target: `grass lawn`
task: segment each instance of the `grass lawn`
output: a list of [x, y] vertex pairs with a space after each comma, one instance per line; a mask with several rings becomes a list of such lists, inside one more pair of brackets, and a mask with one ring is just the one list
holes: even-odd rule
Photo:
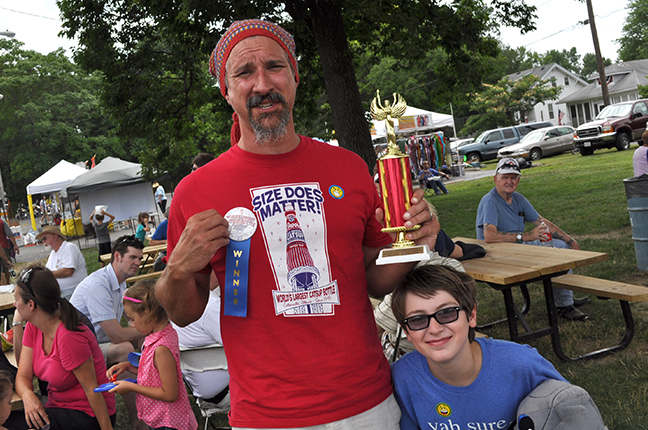
[[[524, 170], [518, 190], [527, 197], [539, 212], [578, 240], [582, 249], [605, 252], [610, 255], [609, 261], [575, 270], [580, 274], [648, 286], [648, 273], [637, 270], [624, 188], [622, 180], [632, 176], [632, 154], [637, 145], [633, 145], [630, 151], [619, 152], [615, 150], [597, 151], [591, 156], [584, 157], [567, 154], [540, 160], [537, 167]], [[571, 382], [587, 389], [597, 404], [610, 430], [648, 429], [648, 303], [631, 304], [636, 327], [635, 337], [629, 348], [619, 353], [594, 361], [562, 363], [554, 354], [548, 337], [530, 343], [545, 357]], [[569, 356], [618, 343], [624, 326], [618, 301], [603, 301], [592, 298], [594, 302], [585, 308], [591, 319], [585, 323], [560, 321], [563, 346]], [[479, 201], [493, 186], [492, 178], [449, 184], [450, 195], [430, 197], [430, 201], [437, 207], [442, 227], [451, 236], [475, 237], [475, 218]], [[485, 284], [480, 284], [478, 322], [482, 323], [505, 317], [502, 295]], [[528, 319], [532, 327], [545, 322], [542, 288], [531, 284], [530, 289], [532, 304]], [[118, 430], [130, 430], [129, 419], [118, 395]], [[84, 250], [89, 273], [99, 268], [96, 249]], [[502, 324], [484, 333], [496, 338], [508, 339], [508, 327]], [[228, 427], [227, 416], [222, 414], [212, 421], [214, 425]], [[201, 430], [205, 421], [194, 406]], [[495, 170], [495, 162], [488, 162], [484, 168]]]
[[[537, 168], [523, 170], [518, 191], [525, 195], [541, 215], [552, 221], [577, 239], [582, 249], [609, 253], [609, 261], [574, 270], [579, 274], [648, 286], [648, 273], [637, 269], [623, 180], [632, 176], [632, 154], [636, 148], [634, 144], [630, 151], [618, 152], [614, 150], [596, 151], [594, 155], [585, 157], [568, 154], [539, 160]], [[630, 304], [635, 320], [635, 336], [628, 349], [604, 358], [590, 361], [563, 363], [554, 356], [549, 337], [529, 342], [571, 382], [585, 388], [595, 400], [610, 430], [648, 429], [648, 303]], [[583, 309], [590, 315], [590, 320], [583, 323], [560, 320], [562, 341], [566, 353], [572, 356], [618, 343], [624, 331], [624, 324], [618, 301], [610, 300], [602, 301], [592, 297], [593, 303]], [[494, 186], [490, 177], [449, 185], [450, 195], [429, 198], [437, 208], [442, 227], [451, 236], [475, 237], [475, 219], [480, 198]], [[505, 317], [502, 294], [481, 283], [479, 293], [478, 324]], [[541, 285], [530, 285], [532, 304], [528, 320], [533, 328], [535, 321], [542, 325], [546, 320]], [[508, 339], [508, 327], [504, 323], [484, 333], [496, 338]], [[485, 168], [494, 170], [496, 162], [488, 162]]]

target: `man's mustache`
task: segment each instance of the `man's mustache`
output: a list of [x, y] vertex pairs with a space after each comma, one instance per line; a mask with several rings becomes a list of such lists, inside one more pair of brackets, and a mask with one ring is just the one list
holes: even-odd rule
[[254, 96], [248, 100], [247, 105], [248, 110], [259, 106], [265, 102], [277, 102], [281, 103], [285, 105], [286, 104], [286, 100], [281, 94], [277, 93], [267, 93], [269, 94]]

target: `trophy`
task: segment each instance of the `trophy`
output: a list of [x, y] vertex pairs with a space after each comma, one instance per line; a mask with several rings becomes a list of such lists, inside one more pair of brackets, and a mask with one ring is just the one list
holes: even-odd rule
[[409, 228], [405, 227], [404, 213], [411, 207], [412, 187], [410, 172], [408, 166], [408, 156], [400, 151], [396, 143], [396, 138], [393, 124], [393, 120], [401, 117], [405, 112], [407, 104], [401, 95], [393, 93], [394, 100], [392, 105], [388, 99], [383, 104], [380, 98], [379, 90], [377, 90], [377, 97], [372, 100], [370, 111], [374, 120], [385, 121], [388, 143], [388, 149], [386, 154], [378, 159], [378, 168], [385, 218], [385, 227], [382, 231], [388, 233], [397, 233], [397, 238], [390, 249], [382, 249], [376, 263], [378, 265], [428, 260], [431, 255], [428, 245], [417, 245], [412, 241], [405, 239], [405, 232], [419, 229], [421, 225], [416, 225]]

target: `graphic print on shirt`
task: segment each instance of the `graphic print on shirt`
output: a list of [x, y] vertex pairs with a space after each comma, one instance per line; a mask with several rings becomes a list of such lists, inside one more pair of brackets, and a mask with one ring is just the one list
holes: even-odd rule
[[327, 248], [326, 221], [323, 204], [324, 198], [318, 183], [301, 183], [270, 186], [251, 189], [253, 210], [257, 216], [275, 279], [276, 288], [272, 293], [276, 315], [299, 316], [334, 315], [334, 305], [339, 305], [337, 281], [331, 278], [330, 262]]

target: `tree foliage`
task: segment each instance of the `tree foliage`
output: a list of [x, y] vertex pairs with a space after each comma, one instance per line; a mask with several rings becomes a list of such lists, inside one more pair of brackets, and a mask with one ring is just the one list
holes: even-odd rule
[[448, 79], [451, 86], [463, 81], [480, 82], [483, 71], [476, 57], [497, 55], [497, 43], [489, 34], [493, 25], [492, 16], [505, 25], [515, 25], [526, 31], [533, 29], [533, 7], [525, 5], [522, 0], [495, 0], [490, 10], [479, 0], [456, 0], [449, 2], [433, 0], [310, 0], [209, 2], [205, 0], [59, 0], [67, 36], [79, 38], [79, 47], [74, 58], [88, 71], [100, 70], [103, 74], [103, 98], [116, 121], [119, 135], [141, 139], [146, 148], [144, 163], [150, 170], [177, 168], [185, 153], [195, 148], [208, 146], [217, 152], [228, 146], [229, 112], [218, 94], [218, 89], [206, 73], [208, 56], [224, 29], [234, 20], [254, 17], [268, 19], [278, 23], [295, 35], [299, 54], [300, 82], [295, 111], [297, 132], [321, 135], [332, 132], [333, 124], [340, 144], [357, 152], [371, 165], [374, 156], [364, 115], [367, 100], [361, 99], [354, 72], [353, 53], [348, 41], [354, 41], [378, 58], [388, 56], [405, 63], [415, 61], [424, 52], [440, 47], [447, 57], [440, 70], [442, 79]]
[[13, 202], [26, 201], [25, 187], [64, 158], [71, 163], [88, 161], [94, 155], [101, 159], [109, 155], [117, 156], [129, 160], [135, 160], [136, 146], [128, 146], [121, 140], [110, 133], [113, 127], [99, 103], [99, 75], [86, 73], [68, 59], [61, 48], [47, 55], [22, 49], [23, 42], [0, 39], [0, 92], [4, 97], [0, 104], [0, 164], [5, 190]]
[[627, 7], [629, 10], [622, 32], [622, 36], [618, 41], [620, 45], [618, 55], [620, 61], [630, 61], [648, 58], [648, 32], [645, 25], [648, 21], [648, 0], [631, 0]]
[[468, 135], [481, 130], [514, 125], [518, 123], [516, 119], [516, 113], [522, 118], [525, 112], [531, 110], [536, 104], [557, 99], [562, 89], [561, 87], [548, 85], [551, 80], [542, 80], [534, 75], [528, 75], [516, 81], [510, 81], [507, 76], [494, 85], [485, 84], [485, 90], [474, 96], [471, 108], [479, 114], [470, 118], [461, 133], [463, 135]]
[[[598, 73], [598, 69], [596, 59], [596, 55], [593, 53], [588, 53], [583, 56], [583, 67], [581, 71], [581, 77], [587, 81], [588, 76], [595, 72]], [[613, 62], [609, 59], [603, 57], [603, 61], [604, 67], [610, 66]]]

